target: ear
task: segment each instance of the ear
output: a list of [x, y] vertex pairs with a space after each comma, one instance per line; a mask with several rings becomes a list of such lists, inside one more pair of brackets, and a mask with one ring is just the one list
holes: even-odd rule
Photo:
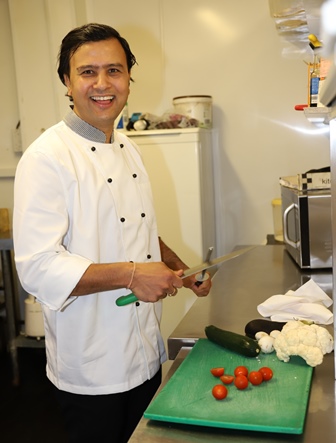
[[64, 82], [68, 90], [68, 95], [72, 96], [71, 95], [71, 83], [69, 77], [66, 75], [64, 75]]

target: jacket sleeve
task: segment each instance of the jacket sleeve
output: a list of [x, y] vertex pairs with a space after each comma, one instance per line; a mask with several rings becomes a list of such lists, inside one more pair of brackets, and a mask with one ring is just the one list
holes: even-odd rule
[[84, 257], [71, 253], [66, 249], [64, 241], [68, 231], [69, 223], [69, 216], [66, 198], [66, 190], [63, 182], [59, 164], [45, 154], [37, 152], [26, 152], [19, 163], [16, 173], [14, 191], [13, 237], [14, 241], [15, 262], [20, 282], [25, 290], [36, 297], [38, 301], [52, 310], [60, 310], [75, 298], [69, 296], [81, 277], [92, 261]]

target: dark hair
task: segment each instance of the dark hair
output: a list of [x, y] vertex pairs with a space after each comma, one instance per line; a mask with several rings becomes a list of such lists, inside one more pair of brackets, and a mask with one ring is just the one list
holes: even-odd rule
[[64, 79], [64, 75], [70, 76], [70, 59], [79, 47], [84, 44], [90, 42], [95, 42], [114, 38], [119, 41], [125, 52], [129, 72], [136, 62], [136, 59], [132, 52], [128, 43], [115, 29], [107, 25], [91, 23], [76, 28], [71, 31], [63, 38], [58, 57], [58, 70], [57, 70], [59, 77], [63, 84], [65, 84]]

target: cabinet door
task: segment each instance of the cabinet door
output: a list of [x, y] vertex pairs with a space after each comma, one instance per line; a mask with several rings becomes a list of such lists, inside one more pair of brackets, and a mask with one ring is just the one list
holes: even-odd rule
[[137, 143], [142, 153], [144, 163], [150, 178], [152, 187], [159, 232], [164, 241], [190, 266], [196, 265], [203, 260], [208, 248], [215, 245], [215, 221], [211, 141], [211, 132], [195, 130], [195, 132], [170, 132], [169, 130], [161, 133], [142, 135], [127, 134]]
[[[201, 260], [203, 251], [202, 244], [202, 235], [199, 170], [197, 150], [195, 144], [173, 144], [163, 145], [154, 143], [140, 146], [146, 168], [151, 180], [155, 208], [157, 219], [159, 234], [167, 245], [173, 249], [188, 265], [195, 264]], [[161, 329], [165, 342], [197, 298], [192, 291], [182, 287], [176, 297], [167, 297], [164, 301]]]
[[[203, 261], [205, 253], [210, 246], [215, 246], [215, 223], [211, 145], [211, 131], [177, 132], [170, 130], [161, 132], [157, 131], [152, 136], [150, 131], [141, 135], [127, 133], [139, 147], [142, 153], [144, 163], [151, 181], [159, 234], [168, 246], [172, 248], [188, 266], [193, 266]], [[164, 307], [161, 328], [165, 342], [197, 298], [189, 289], [181, 288], [176, 297], [167, 297], [164, 301]]]
[[184, 256], [186, 262], [201, 260], [203, 251], [202, 238], [201, 199], [199, 169], [199, 159], [197, 153], [197, 147], [192, 144], [175, 144], [167, 146], [161, 145], [141, 145], [145, 165], [151, 180], [159, 233], [163, 240], [179, 254]]

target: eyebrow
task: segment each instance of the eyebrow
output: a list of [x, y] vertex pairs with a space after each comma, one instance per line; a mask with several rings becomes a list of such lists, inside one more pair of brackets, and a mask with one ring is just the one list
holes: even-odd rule
[[[77, 72], [88, 69], [98, 69], [101, 67], [98, 65], [94, 65], [91, 64], [87, 65], [83, 65], [76, 68], [76, 70]], [[103, 65], [103, 68], [119, 67], [119, 68], [124, 66], [120, 63], [110, 63], [112, 64]]]

